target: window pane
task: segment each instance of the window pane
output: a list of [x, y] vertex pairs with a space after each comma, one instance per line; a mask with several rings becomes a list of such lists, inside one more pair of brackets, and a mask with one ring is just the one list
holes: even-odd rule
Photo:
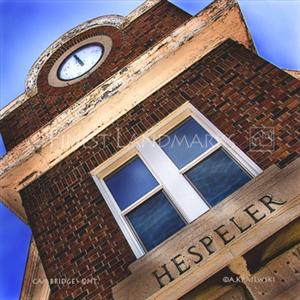
[[193, 118], [190, 118], [181, 125], [175, 129], [158, 141], [159, 145], [174, 163], [180, 169], [196, 158], [217, 143], [215, 139], [213, 139], [209, 133], [200, 126]]
[[108, 187], [121, 210], [125, 209], [154, 188], [154, 187], [158, 186], [158, 182], [156, 180], [142, 161], [138, 156], [109, 176], [104, 179], [105, 182]]
[[186, 225], [177, 212], [174, 208], [170, 203], [164, 193], [161, 191], [130, 212], [127, 216], [129, 220], [143, 244], [148, 251], [152, 249], [159, 244], [172, 235], [184, 226]]
[[5, 145], [1, 134], [0, 135], [0, 158], [1, 158], [7, 153]]
[[228, 156], [226, 152], [221, 149], [218, 150], [187, 172], [185, 175], [193, 184], [205, 198], [212, 207], [249, 181], [251, 178], [233, 159]]

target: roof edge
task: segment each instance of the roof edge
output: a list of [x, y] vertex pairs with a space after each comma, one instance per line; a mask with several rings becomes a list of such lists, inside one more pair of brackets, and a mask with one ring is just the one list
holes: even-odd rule
[[300, 80], [300, 70], [295, 70], [285, 69], [281, 69], [284, 71], [295, 78], [299, 80]]

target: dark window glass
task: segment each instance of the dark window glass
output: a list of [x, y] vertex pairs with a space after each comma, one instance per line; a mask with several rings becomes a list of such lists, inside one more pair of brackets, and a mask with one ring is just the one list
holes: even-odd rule
[[104, 180], [121, 210], [125, 209], [154, 188], [154, 187], [158, 186], [158, 182], [156, 180], [142, 161], [138, 156], [124, 166], [106, 178]]
[[215, 152], [201, 162], [186, 173], [185, 176], [191, 181], [194, 186], [204, 197], [211, 206], [215, 205], [232, 193], [249, 181], [251, 178], [224, 150], [220, 149]]
[[149, 251], [182, 228], [185, 224], [177, 212], [171, 204], [163, 192], [161, 191], [156, 194], [150, 198], [142, 204], [129, 213], [127, 216], [134, 229], [142, 242], [145, 248]]
[[185, 122], [158, 141], [159, 145], [174, 163], [180, 169], [196, 158], [217, 143], [215, 139], [213, 139], [209, 133], [200, 126], [193, 118], [188, 118]]
[[7, 153], [5, 145], [1, 134], [0, 135], [0, 158], [4, 156], [5, 156], [6, 152]]

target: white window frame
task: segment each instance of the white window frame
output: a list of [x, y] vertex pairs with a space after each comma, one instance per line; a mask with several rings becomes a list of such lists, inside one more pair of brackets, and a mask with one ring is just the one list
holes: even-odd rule
[[[144, 134], [129, 145], [123, 148], [114, 156], [103, 163], [91, 172], [93, 178], [130, 246], [137, 258], [145, 254], [145, 250], [125, 216], [128, 212], [138, 206], [160, 190], [164, 191], [174, 206], [188, 224], [210, 209], [206, 202], [185, 177], [183, 174], [219, 148], [223, 148], [250, 176], [255, 177], [263, 171], [254, 162], [190, 103], [185, 103], [180, 107], [149, 130]], [[179, 170], [167, 155], [156, 142], [160, 138], [188, 118], [191, 117], [197, 121], [217, 142], [214, 146], [185, 166]], [[105, 183], [104, 178], [125, 164], [136, 155], [141, 159], [157, 181], [160, 184], [127, 208], [122, 212]]]

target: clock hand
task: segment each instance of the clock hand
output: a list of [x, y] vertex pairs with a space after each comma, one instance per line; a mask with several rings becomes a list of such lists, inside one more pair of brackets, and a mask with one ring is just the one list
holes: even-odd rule
[[84, 65], [84, 62], [75, 54], [74, 53], [74, 57], [78, 63], [82, 66]]

